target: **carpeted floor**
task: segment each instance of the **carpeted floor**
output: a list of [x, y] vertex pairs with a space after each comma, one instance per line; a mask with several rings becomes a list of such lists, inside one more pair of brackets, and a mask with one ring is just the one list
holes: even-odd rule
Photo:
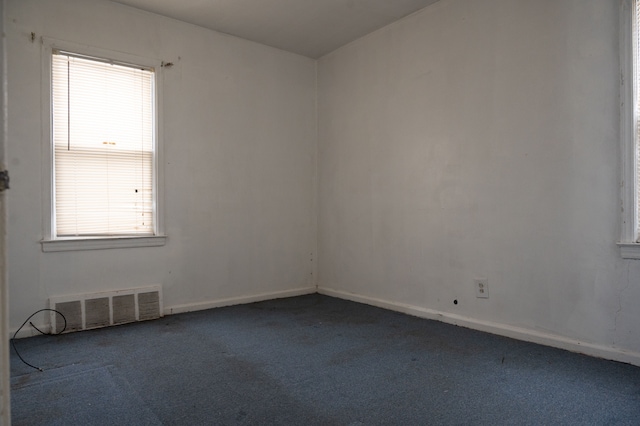
[[24, 359], [46, 371], [40, 372], [25, 365], [12, 353], [12, 413], [14, 425], [231, 425], [239, 424], [316, 425], [424, 425], [428, 424], [511, 425], [613, 424], [640, 425], [640, 368], [492, 335], [316, 294], [166, 317], [160, 320], [56, 336], [40, 336], [15, 342]]

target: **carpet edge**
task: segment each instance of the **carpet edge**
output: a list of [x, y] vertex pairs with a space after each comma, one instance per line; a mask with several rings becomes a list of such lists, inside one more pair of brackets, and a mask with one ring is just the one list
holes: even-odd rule
[[454, 325], [528, 342], [540, 344], [590, 356], [640, 366], [640, 353], [619, 348], [585, 342], [550, 333], [493, 322], [480, 320], [459, 315], [402, 303], [394, 302], [319, 286], [317, 292], [324, 295], [366, 304], [427, 319], [435, 320]]

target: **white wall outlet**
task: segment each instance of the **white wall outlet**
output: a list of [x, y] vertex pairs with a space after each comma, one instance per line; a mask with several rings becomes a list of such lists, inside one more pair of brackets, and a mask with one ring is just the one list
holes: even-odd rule
[[476, 296], [478, 298], [489, 298], [488, 281], [489, 280], [482, 278], [484, 279], [475, 279], [474, 282], [475, 282]]

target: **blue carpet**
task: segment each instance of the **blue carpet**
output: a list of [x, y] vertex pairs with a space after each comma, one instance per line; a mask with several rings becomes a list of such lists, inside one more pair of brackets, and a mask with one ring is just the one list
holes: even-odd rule
[[17, 426], [22, 425], [162, 425], [160, 421], [146, 406], [123, 378], [112, 373], [113, 367], [109, 366], [93, 368], [89, 365], [73, 365], [49, 370], [36, 374], [28, 374], [12, 377], [11, 381], [13, 424]]
[[51, 424], [80, 425], [106, 424], [225, 425], [370, 425], [387, 424], [410, 425], [640, 425], [640, 368], [510, 339], [316, 294], [171, 316], [155, 321], [56, 336], [40, 336], [15, 342], [26, 360], [45, 369], [43, 374], [24, 365], [16, 357], [12, 357], [12, 407], [14, 424]]

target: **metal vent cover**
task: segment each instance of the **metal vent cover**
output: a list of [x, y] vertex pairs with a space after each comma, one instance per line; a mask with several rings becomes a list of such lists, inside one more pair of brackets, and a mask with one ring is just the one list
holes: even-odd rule
[[[49, 301], [50, 308], [61, 312], [66, 320], [66, 332], [78, 331], [159, 318], [163, 316], [162, 301], [162, 289], [160, 285], [103, 292], [51, 297]], [[64, 321], [61, 316], [52, 311], [50, 315], [51, 327], [57, 333], [61, 332], [64, 326]]]

